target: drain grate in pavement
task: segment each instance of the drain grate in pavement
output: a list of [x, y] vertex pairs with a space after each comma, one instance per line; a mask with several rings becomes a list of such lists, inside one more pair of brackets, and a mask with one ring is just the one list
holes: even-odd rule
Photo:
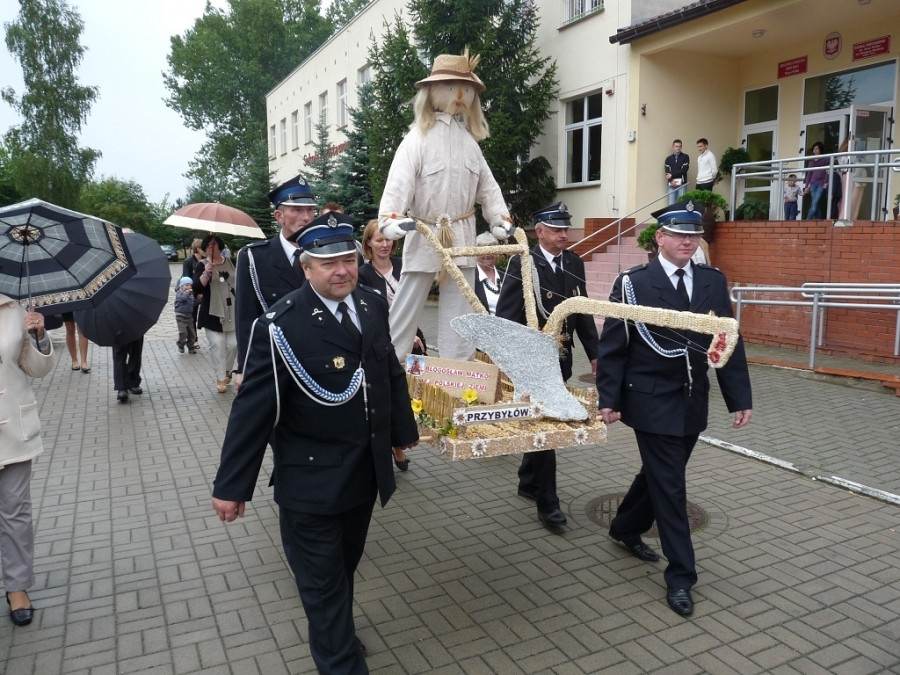
[[[587, 518], [607, 530], [618, 508], [625, 496], [625, 493], [614, 493], [599, 496], [589, 501], [585, 507]], [[688, 500], [687, 509], [690, 530], [695, 531], [703, 528], [709, 523], [709, 517], [706, 511]], [[655, 525], [645, 534], [652, 537], [659, 537]]]

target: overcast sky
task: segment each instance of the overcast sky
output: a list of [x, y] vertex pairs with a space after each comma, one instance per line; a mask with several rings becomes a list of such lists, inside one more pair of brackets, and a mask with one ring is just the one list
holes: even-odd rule
[[[166, 93], [161, 73], [166, 70], [170, 36], [184, 33], [203, 12], [207, 0], [69, 0], [69, 5], [77, 9], [85, 25], [81, 40], [87, 49], [78, 74], [82, 84], [99, 86], [99, 94], [82, 133], [81, 144], [101, 151], [102, 155], [96, 166], [96, 174], [134, 180], [141, 184], [151, 200], [158, 201], [168, 193], [171, 200], [186, 194], [188, 181], [182, 176], [204, 139], [203, 134], [186, 129], [179, 115], [164, 104]], [[6, 50], [5, 41], [0, 40], [0, 87], [12, 86], [19, 95], [22, 90], [21, 69]], [[0, 26], [14, 20], [18, 13], [18, 1], [0, 0]], [[0, 133], [17, 123], [17, 114], [0, 100]]]

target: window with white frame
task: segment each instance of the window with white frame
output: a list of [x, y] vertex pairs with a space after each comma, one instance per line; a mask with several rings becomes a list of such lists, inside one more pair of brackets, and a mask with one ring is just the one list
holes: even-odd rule
[[319, 119], [323, 124], [328, 125], [328, 94], [326, 90], [319, 95]]
[[285, 117], [280, 120], [280, 131], [281, 153], [282, 155], [286, 154], [288, 149], [287, 140], [287, 121]]
[[270, 158], [274, 158], [277, 154], [276, 141], [276, 128], [275, 124], [270, 126], [269, 143], [269, 154]]
[[337, 83], [336, 89], [337, 107], [337, 127], [346, 127], [348, 114], [347, 109], [347, 80], [344, 79]]
[[603, 0], [564, 0], [565, 4], [565, 22], [573, 21], [584, 16], [603, 9]]
[[299, 110], [294, 110], [291, 114], [291, 129], [292, 149], [298, 149], [299, 145]]
[[304, 105], [304, 143], [308, 144], [312, 142], [312, 102], [310, 101]]
[[357, 85], [362, 86], [370, 82], [372, 78], [371, 66], [367, 64], [361, 68], [357, 72]]
[[565, 184], [574, 184], [600, 181], [601, 175], [602, 120], [602, 92], [598, 92], [565, 102], [566, 171]]

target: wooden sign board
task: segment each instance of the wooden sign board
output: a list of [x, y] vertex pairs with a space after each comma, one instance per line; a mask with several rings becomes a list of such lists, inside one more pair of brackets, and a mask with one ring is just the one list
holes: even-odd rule
[[405, 359], [405, 368], [407, 373], [423, 379], [441, 388], [456, 398], [461, 398], [464, 389], [473, 388], [478, 394], [478, 402], [491, 404], [495, 402], [499, 370], [496, 365], [475, 361], [465, 361], [409, 354]]
[[453, 419], [456, 426], [464, 426], [488, 423], [534, 420], [541, 417], [536, 408], [529, 403], [516, 403], [512, 404], [506, 404], [482, 406], [474, 406], [455, 409]]

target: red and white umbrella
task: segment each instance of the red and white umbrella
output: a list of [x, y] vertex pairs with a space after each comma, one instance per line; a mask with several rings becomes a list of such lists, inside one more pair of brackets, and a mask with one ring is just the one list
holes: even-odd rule
[[265, 239], [266, 235], [251, 217], [246, 213], [236, 208], [219, 203], [194, 203], [185, 206], [177, 210], [165, 220], [163, 224], [191, 230], [197, 230], [242, 237], [256, 239]]

